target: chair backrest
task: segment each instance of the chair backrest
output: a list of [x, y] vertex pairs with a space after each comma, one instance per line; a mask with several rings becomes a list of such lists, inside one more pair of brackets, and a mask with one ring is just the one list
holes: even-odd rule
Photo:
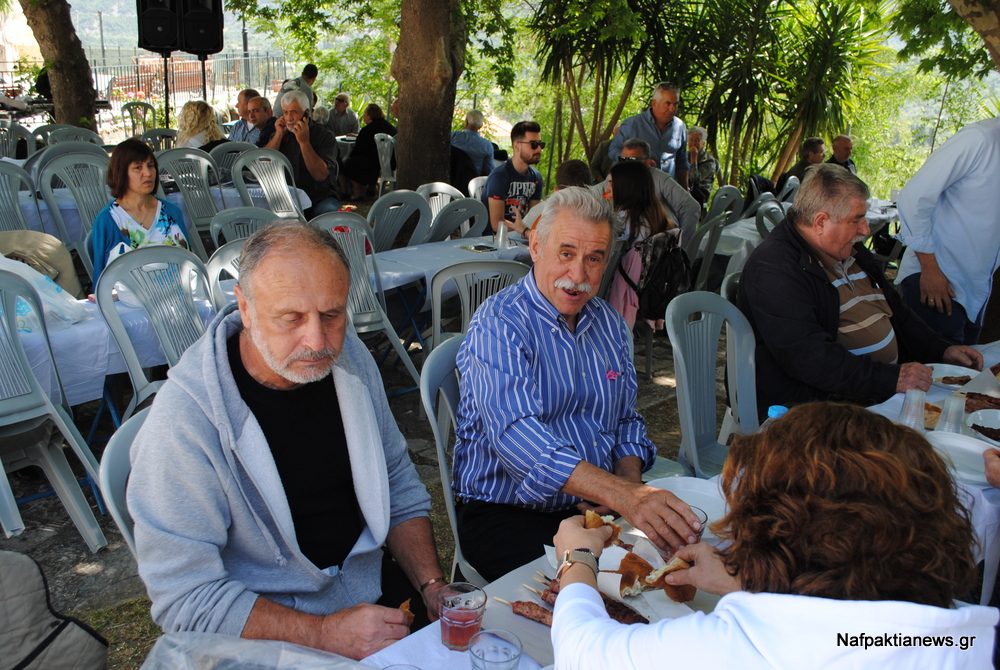
[[103, 147], [104, 141], [98, 133], [84, 128], [71, 127], [58, 129], [49, 133], [47, 140], [49, 146], [69, 141], [93, 143], [99, 147]]
[[466, 225], [469, 232], [476, 231], [481, 235], [487, 224], [489, 217], [487, 209], [480, 200], [469, 198], [462, 198], [451, 201], [447, 204], [436, 214], [425, 243], [437, 242], [447, 239], [457, 230]]
[[176, 142], [177, 131], [169, 128], [153, 128], [141, 133], [140, 140], [150, 146], [154, 151], [158, 151], [170, 149], [174, 147]]
[[469, 197], [481, 200], [482, 192], [488, 180], [488, 176], [479, 176], [470, 180], [468, 187]]
[[148, 314], [169, 367], [175, 365], [185, 350], [203, 334], [205, 328], [196, 305], [193, 283], [198, 280], [206, 289], [209, 285], [206, 266], [193, 254], [181, 248], [163, 245], [151, 245], [136, 249], [115, 258], [107, 265], [98, 280], [95, 293], [98, 306], [123, 356], [135, 393], [121, 418], [128, 418], [137, 405], [153, 394], [163, 382], [149, 382], [117, 309], [112, 293], [115, 284], [119, 282], [127, 288]]
[[765, 192], [757, 196], [753, 202], [749, 206], [743, 214], [743, 218], [748, 218], [754, 215], [762, 202], [764, 202], [776, 199], [773, 193]]
[[783, 202], [793, 202], [800, 185], [800, 179], [792, 174], [786, 181], [781, 191], [777, 196], [777, 200]]
[[212, 148], [209, 154], [215, 161], [221, 171], [220, 178], [225, 182], [231, 181], [231, 167], [239, 155], [245, 151], [257, 149], [257, 146], [248, 142], [224, 142]]
[[237, 207], [223, 210], [214, 216], [211, 223], [211, 236], [217, 248], [220, 244], [220, 235], [226, 243], [247, 238], [254, 232], [277, 218], [275, 214], [269, 210], [256, 207]]
[[[331, 233], [344, 251], [350, 263], [351, 284], [349, 296], [349, 309], [352, 323], [359, 334], [383, 329], [385, 320], [385, 304], [375, 255], [367, 253], [371, 246], [372, 231], [364, 218], [352, 212], [333, 212], [320, 215], [312, 220], [311, 224]], [[369, 272], [369, 257], [374, 275], [374, 289]]]
[[157, 115], [155, 107], [148, 103], [137, 101], [133, 101], [122, 106], [121, 111], [124, 124], [129, 137], [139, 136], [147, 131], [156, 127], [157, 121]]
[[784, 217], [784, 210], [778, 200], [769, 200], [761, 203], [758, 208], [755, 214], [755, 222], [757, 230], [762, 239], [766, 237], [772, 229], [782, 221]]
[[29, 175], [24, 169], [6, 161], [0, 161], [0, 231], [28, 230], [28, 226], [21, 208], [21, 187], [26, 186], [24, 195], [35, 208], [37, 213], [37, 199], [33, 183]]
[[738, 213], [742, 211], [743, 198], [738, 188], [731, 185], [726, 185], [721, 187], [715, 192], [710, 206], [703, 220], [707, 222], [713, 219], [722, 213], [730, 211], [730, 205], [733, 205], [732, 210]]
[[721, 288], [720, 293], [727, 301], [734, 305], [738, 305], [736, 304], [739, 282], [741, 275], [741, 271], [728, 274], [724, 279]]
[[442, 337], [441, 329], [442, 309], [446, 287], [454, 286], [457, 290], [462, 312], [461, 333], [466, 333], [472, 317], [478, 307], [489, 297], [518, 281], [530, 271], [530, 267], [517, 261], [507, 260], [491, 260], [489, 261], [463, 261], [440, 269], [433, 275], [430, 288], [432, 312], [432, 336], [430, 340], [431, 351], [437, 347]]
[[156, 158], [159, 164], [173, 179], [179, 188], [187, 210], [188, 219], [197, 227], [208, 228], [218, 210], [210, 188], [213, 176], [217, 184], [220, 178], [218, 166], [208, 153], [192, 148], [178, 148], [165, 151]]
[[616, 274], [620, 259], [623, 252], [624, 246], [627, 241], [625, 238], [620, 238], [614, 241], [608, 260], [608, 265], [605, 270], [597, 296], [606, 299], [612, 283]]
[[700, 259], [701, 263], [693, 287], [693, 291], [702, 291], [707, 284], [710, 268], [723, 228], [726, 224], [728, 216], [726, 212], [722, 212], [713, 219], [702, 224], [694, 234], [690, 243], [687, 247], [693, 251], [693, 257], [691, 261], [693, 265]]
[[16, 158], [17, 146], [20, 140], [24, 140], [27, 146], [27, 157], [35, 153], [37, 145], [34, 135], [26, 128], [16, 123], [11, 123], [8, 125], [0, 126], [0, 156], [12, 158]]
[[211, 294], [216, 311], [220, 311], [229, 304], [229, 298], [221, 287], [220, 279], [222, 271], [228, 273], [232, 279], [239, 279], [239, 259], [242, 248], [247, 239], [239, 238], [225, 244], [218, 248], [209, 260], [206, 266], [209, 280]]
[[36, 128], [31, 131], [36, 140], [46, 144], [47, 147], [49, 142], [47, 142], [49, 134], [56, 130], [63, 129], [71, 129], [76, 127], [66, 124], [53, 123], [51, 124], [45, 124]]
[[416, 192], [407, 190], [399, 190], [386, 194], [379, 198], [369, 211], [367, 220], [373, 231], [375, 252], [390, 250], [401, 228], [414, 213], [419, 213], [419, 220], [407, 246], [421, 244], [428, 236], [433, 218], [427, 200]]
[[395, 137], [384, 133], [379, 133], [374, 136], [376, 144], [380, 166], [380, 182], [379, 195], [382, 195], [383, 188], [387, 187], [389, 183], [395, 182], [395, 173], [391, 165], [391, 161], [395, 148]]
[[134, 537], [134, 524], [127, 506], [127, 483], [131, 469], [130, 454], [132, 445], [151, 408], [145, 408], [133, 416], [119, 427], [107, 443], [100, 462], [100, 489], [110, 512], [133, 556], [137, 558]]
[[26, 161], [23, 167], [37, 184], [41, 169], [50, 161], [58, 156], [74, 153], [80, 153], [92, 155], [108, 159], [108, 153], [101, 147], [89, 142], [67, 141], [58, 144], [49, 146], [34, 154]]
[[245, 206], [254, 206], [253, 201], [244, 178], [243, 169], [249, 170], [262, 190], [269, 209], [280, 218], [293, 218], [305, 221], [305, 216], [298, 203], [297, 194], [294, 198], [295, 189], [294, 174], [289, 160], [282, 153], [269, 149], [256, 149], [243, 152], [233, 162], [231, 170], [233, 182]]
[[[453, 428], [459, 400], [459, 381], [456, 363], [457, 354], [465, 336], [459, 336], [448, 340], [431, 352], [424, 364], [420, 384], [421, 401], [431, 426], [436, 448], [442, 489], [455, 547], [451, 578], [455, 577], [455, 567], [459, 566], [466, 581], [485, 587], [487, 582], [464, 557], [460, 546], [447, 450], [447, 436]], [[445, 402], [439, 404], [439, 397]]]
[[717, 443], [716, 383], [716, 365], [719, 341], [723, 323], [728, 323], [726, 360], [730, 402], [743, 434], [755, 433], [758, 428], [754, 351], [755, 341], [752, 329], [745, 316], [735, 306], [719, 295], [701, 290], [680, 295], [670, 302], [666, 311], [666, 328], [673, 350], [681, 431], [681, 461], [691, 468], [696, 476], [706, 478], [719, 473], [727, 450]]
[[432, 218], [436, 217], [443, 207], [451, 201], [465, 197], [460, 191], [449, 184], [442, 182], [433, 182], [417, 187], [416, 192], [425, 198], [429, 203], [431, 210]]

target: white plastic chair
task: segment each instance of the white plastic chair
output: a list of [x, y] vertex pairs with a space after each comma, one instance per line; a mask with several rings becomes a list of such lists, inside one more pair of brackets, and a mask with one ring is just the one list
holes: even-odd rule
[[219, 167], [220, 177], [224, 183], [232, 180], [231, 173], [231, 169], [232, 165], [241, 153], [245, 151], [258, 149], [257, 145], [247, 142], [233, 142], [231, 141], [222, 143], [212, 148], [209, 154]]
[[784, 210], [778, 200], [768, 200], [761, 203], [760, 204], [755, 214], [755, 224], [758, 232], [761, 238], [766, 238], [773, 228], [779, 224], [784, 219], [785, 215]]
[[682, 432], [679, 461], [689, 473], [701, 478], [708, 478], [721, 472], [728, 449], [717, 441], [716, 410], [716, 360], [723, 321], [727, 324], [726, 360], [729, 389], [729, 405], [736, 413], [741, 432], [749, 434], [758, 431], [754, 350], [755, 340], [750, 324], [738, 309], [718, 294], [700, 291], [679, 295], [668, 304], [665, 320], [674, 358], [680, 424]]
[[452, 201], [447, 204], [436, 214], [425, 243], [430, 243], [446, 240], [457, 230], [461, 229], [465, 230], [464, 236], [481, 236], [488, 224], [489, 216], [486, 208], [481, 201], [471, 198], [462, 198]]
[[[312, 224], [331, 233], [344, 251], [349, 260], [351, 279], [349, 298], [349, 310], [353, 326], [358, 334], [381, 332], [385, 335], [415, 381], [419, 386], [420, 376], [396, 332], [386, 315], [384, 297], [375, 254], [367, 256], [366, 250], [371, 243], [371, 231], [366, 221], [359, 215], [349, 212], [334, 212], [321, 215], [312, 220]], [[367, 259], [371, 258], [371, 267], [374, 274], [374, 289]], [[338, 216], [344, 214], [353, 214], [353, 216]]]
[[[698, 259], [702, 261], [697, 275], [694, 280], [692, 290], [701, 291], [707, 286], [709, 273], [718, 243], [722, 233], [722, 229], [726, 224], [728, 216], [727, 212], [722, 212], [714, 218], [702, 224], [693, 235], [689, 245], [684, 245], [694, 251], [694, 257], [690, 259], [693, 267]], [[702, 244], [702, 240], [707, 237], [706, 243]]]
[[84, 128], [71, 127], [58, 129], [49, 133], [46, 144], [50, 146], [69, 141], [92, 143], [102, 148], [105, 142], [98, 133]]
[[[429, 355], [424, 366], [420, 387], [422, 405], [430, 423], [436, 447], [439, 473], [445, 505], [454, 541], [455, 548], [450, 580], [455, 580], [456, 568], [460, 568], [465, 580], [479, 586], [484, 586], [488, 583], [465, 558], [461, 548], [457, 525], [457, 520], [451, 483], [447, 444], [448, 437], [456, 424], [455, 418], [459, 400], [459, 382], [456, 360], [457, 354], [465, 335], [459, 335], [443, 343]], [[444, 403], [439, 403], [439, 398], [443, 399]]]
[[55, 145], [48, 146], [29, 157], [22, 167], [30, 175], [34, 182], [38, 182], [41, 169], [50, 161], [56, 157], [71, 153], [84, 153], [108, 159], [108, 153], [101, 147], [89, 142], [66, 141]]
[[288, 159], [282, 153], [269, 149], [256, 149], [243, 152], [233, 162], [231, 170], [233, 182], [245, 206], [255, 206], [244, 178], [243, 169], [249, 170], [262, 190], [269, 209], [276, 214], [276, 218], [290, 218], [305, 221], [305, 216], [298, 202], [292, 167]]
[[16, 123], [11, 123], [0, 126], [0, 156], [11, 158], [16, 158], [16, 154], [18, 142], [23, 139], [26, 143], [27, 147], [27, 155], [29, 156], [36, 152], [37, 145], [34, 135], [26, 128]]
[[95, 292], [98, 306], [122, 354], [134, 389], [134, 396], [121, 416], [123, 421], [132, 415], [137, 406], [156, 393], [163, 381], [149, 382], [117, 309], [112, 290], [118, 281], [124, 285], [147, 312], [168, 365], [174, 367], [187, 348], [203, 334], [205, 328], [196, 306], [193, 283], [198, 281], [205, 289], [209, 286], [206, 267], [195, 255], [181, 248], [163, 245], [151, 245], [132, 250], [112, 260], [105, 268], [98, 280]]
[[200, 238], [200, 231], [210, 231], [213, 218], [219, 211], [212, 193], [210, 185], [214, 179], [215, 183], [219, 183], [220, 171], [214, 160], [205, 152], [191, 148], [177, 148], [162, 152], [157, 158], [159, 166], [171, 176], [178, 187], [186, 207], [188, 220], [194, 230], [189, 230], [192, 247], [202, 261], [207, 261], [208, 257]]
[[433, 182], [417, 187], [416, 192], [425, 198], [429, 203], [431, 210], [432, 218], [436, 217], [445, 205], [455, 200], [466, 197], [460, 191], [449, 184], [442, 182]]
[[[50, 346], [40, 300], [34, 290], [16, 274], [0, 271], [0, 299], [5, 317], [0, 322], [0, 457], [4, 472], [12, 472], [32, 464], [41, 467], [91, 551], [95, 552], [108, 544], [82, 491], [62, 449], [62, 442], [66, 441], [82, 463], [95, 485], [98, 479], [98, 463], [74, 424]], [[59, 397], [54, 403], [42, 389], [31, 367], [18, 334], [18, 298], [24, 300], [38, 318], [39, 332], [32, 334], [44, 344]], [[4, 473], [0, 478], [0, 522], [7, 538], [20, 533], [25, 529], [7, 478]]]
[[246, 238], [239, 238], [225, 244], [217, 249], [207, 263], [207, 269], [210, 290], [216, 311], [220, 311], [228, 305], [230, 301], [228, 296], [221, 287], [220, 277], [223, 270], [233, 278], [239, 280], [239, 258]]
[[255, 207], [237, 207], [220, 211], [213, 217], [210, 230], [213, 241], [217, 248], [220, 244], [220, 235], [227, 243], [249, 237], [252, 233], [278, 218], [274, 213], [266, 209]]
[[[722, 213], [730, 211], [730, 205], [733, 205], [732, 210], [736, 215], [740, 214], [742, 210], [743, 200], [743, 196], [737, 187], [730, 185], [726, 185], [719, 188], [714, 194], [709, 208], [702, 220], [706, 222], [713, 219]], [[727, 215], [727, 224], [733, 222], [739, 218], [730, 220], [732, 215]]]
[[423, 243], [429, 234], [432, 221], [430, 206], [425, 198], [413, 191], [401, 190], [388, 193], [378, 199], [368, 212], [367, 220], [373, 231], [375, 253], [391, 249], [401, 228], [414, 213], [419, 213], [419, 219], [407, 246], [413, 246]]
[[34, 207], [39, 221], [41, 221], [34, 185], [28, 173], [19, 166], [0, 160], [0, 231], [28, 230], [28, 226], [21, 208], [20, 195], [22, 185], [26, 187], [24, 191], [26, 196]]
[[107, 156], [74, 153], [54, 157], [39, 171], [38, 187], [56, 225], [60, 238], [70, 251], [77, 251], [89, 275], [93, 278], [93, 265], [89, 254], [78, 241], [71, 240], [61, 213], [54, 189], [53, 178], [68, 187], [78, 210], [83, 231], [89, 233], [96, 215], [103, 209], [112, 198], [105, 176], [109, 161]]
[[742, 215], [742, 218], [748, 218], [754, 215], [758, 209], [761, 203], [772, 200], [776, 200], [775, 196], [772, 193], [766, 192], [757, 196]]
[[[733, 407], [727, 406], [719, 434], [718, 441], [721, 445], [726, 445], [732, 435], [737, 435], [742, 434], [739, 423], [736, 420]], [[733, 305], [738, 307], [737, 300], [738, 286], [741, 275], [741, 271], [737, 271], [732, 273], [727, 273], [720, 288], [720, 295]], [[732, 337], [731, 326], [727, 321], [727, 337]]]
[[800, 185], [800, 179], [792, 174], [786, 181], [781, 191], [777, 196], [777, 200], [781, 202], [793, 202]]
[[467, 330], [473, 314], [486, 299], [521, 279], [531, 271], [529, 266], [513, 260], [497, 260], [477, 261], [473, 260], [456, 263], [438, 270], [432, 277], [430, 290], [432, 317], [432, 333], [429, 342], [431, 351], [437, 347], [441, 341], [456, 334], [442, 332], [442, 306], [445, 288], [449, 281], [454, 283], [461, 306], [461, 328], [460, 333], [464, 334]]
[[123, 105], [121, 109], [122, 119], [127, 131], [129, 137], [139, 136], [147, 131], [156, 127], [157, 119], [156, 109], [151, 104], [138, 101], [133, 101]]
[[488, 180], [488, 176], [479, 176], [481, 177], [476, 177], [470, 180], [468, 187], [469, 197], [481, 200], [482, 192]]
[[53, 123], [51, 124], [45, 124], [36, 128], [31, 131], [32, 135], [36, 138], [36, 143], [39, 142], [46, 144], [48, 147], [48, 136], [56, 130], [63, 129], [71, 129], [76, 127], [66, 124]]
[[150, 146], [156, 152], [173, 148], [176, 143], [177, 131], [172, 129], [164, 128], [153, 128], [141, 133], [140, 140]]
[[108, 509], [120, 531], [126, 544], [133, 555], [137, 559], [134, 537], [134, 524], [127, 507], [127, 483], [131, 468], [130, 453], [132, 445], [149, 412], [149, 407], [137, 413], [127, 421], [112, 435], [105, 448], [100, 465], [100, 483]]
[[377, 133], [374, 138], [377, 148], [380, 166], [379, 188], [378, 192], [379, 198], [387, 191], [391, 190], [390, 186], [395, 184], [396, 180], [395, 172], [392, 168], [391, 163], [392, 158], [395, 148], [395, 137], [382, 133]]

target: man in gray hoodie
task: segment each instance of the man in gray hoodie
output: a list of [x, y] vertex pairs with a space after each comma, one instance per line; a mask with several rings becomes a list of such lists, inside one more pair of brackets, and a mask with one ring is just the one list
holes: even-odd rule
[[298, 643], [361, 659], [409, 633], [400, 604], [408, 598], [417, 617], [424, 608], [430, 620], [438, 618], [437, 592], [444, 584], [428, 515], [429, 497], [408, 457], [407, 446], [392, 416], [374, 359], [355, 334], [347, 334], [350, 273], [345, 255], [329, 234], [296, 222], [274, 223], [249, 238], [242, 251], [238, 307], [224, 310], [170, 372], [133, 446], [127, 505], [134, 520], [139, 569], [153, 603], [152, 617], [166, 632], [201, 631]]

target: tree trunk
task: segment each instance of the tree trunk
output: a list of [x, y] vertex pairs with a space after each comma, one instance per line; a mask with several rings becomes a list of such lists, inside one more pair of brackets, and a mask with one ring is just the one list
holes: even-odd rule
[[1000, 69], [1000, 2], [978, 2], [974, 0], [947, 0], [958, 15], [962, 17], [980, 36], [983, 40], [987, 50], [997, 68]]
[[93, 88], [90, 67], [84, 51], [71, 20], [70, 7], [66, 0], [19, 0], [28, 24], [39, 46], [41, 54], [47, 65], [54, 106], [55, 122], [87, 128], [93, 130], [95, 126], [96, 112], [95, 104], [96, 94]]
[[450, 172], [450, 133], [454, 110], [456, 84], [463, 70], [466, 40], [466, 25], [458, 0], [402, 0], [399, 45], [393, 57], [392, 72], [399, 85], [399, 125], [396, 148], [398, 188], [413, 189], [425, 183], [437, 181], [449, 182]]

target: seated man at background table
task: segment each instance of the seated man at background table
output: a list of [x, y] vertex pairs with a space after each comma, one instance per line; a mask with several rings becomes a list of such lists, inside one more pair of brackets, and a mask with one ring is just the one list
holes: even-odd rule
[[266, 146], [274, 135], [274, 129], [276, 120], [273, 115], [271, 104], [265, 97], [258, 96], [250, 100], [247, 107], [248, 117], [252, 127], [245, 141], [261, 146]]
[[493, 146], [490, 141], [480, 135], [480, 131], [486, 119], [480, 110], [471, 110], [466, 114], [464, 129], [451, 131], [451, 146], [465, 152], [481, 177], [490, 175], [494, 168], [493, 151]]
[[254, 89], [245, 89], [238, 94], [237, 98], [236, 109], [239, 116], [239, 119], [230, 131], [228, 139], [231, 141], [238, 141], [253, 142], [246, 138], [253, 129], [253, 125], [248, 116], [248, 105], [249, 101], [260, 96], [259, 92]]
[[631, 333], [617, 312], [596, 296], [619, 225], [607, 201], [589, 189], [571, 187], [551, 194], [528, 245], [535, 266], [523, 280], [488, 299], [475, 313], [457, 360], [461, 376], [461, 396], [457, 419], [454, 476], [459, 535], [463, 553], [482, 576], [491, 581], [541, 555], [562, 519], [591, 507], [606, 515], [613, 508], [662, 547], [694, 543], [697, 519], [688, 506], [668, 492], [642, 485], [641, 474], [654, 464], [655, 448], [646, 435], [644, 420], [635, 410], [637, 383], [633, 362]]
[[481, 197], [489, 212], [490, 234], [495, 232], [502, 221], [514, 232], [523, 234], [523, 223], [519, 229], [515, 223], [520, 220], [515, 211], [522, 216], [540, 201], [544, 191], [542, 175], [532, 166], [539, 163], [545, 144], [541, 139], [540, 125], [532, 121], [523, 121], [514, 125], [511, 131], [512, 157], [491, 172]]
[[307, 194], [313, 204], [305, 213], [308, 220], [320, 214], [339, 210], [340, 204], [336, 196], [334, 180], [337, 149], [335, 137], [324, 127], [313, 122], [309, 117], [310, 103], [306, 94], [301, 91], [289, 91], [283, 97], [284, 112], [275, 122], [275, 134], [264, 148], [280, 151], [291, 163], [295, 184]]
[[243, 246], [236, 308], [224, 309], [170, 373], [133, 445], [127, 505], [134, 520], [139, 571], [152, 601], [152, 617], [166, 632], [203, 631], [256, 639], [284, 640], [361, 659], [409, 633], [398, 606], [409, 597], [418, 621], [437, 618], [437, 591], [444, 583], [429, 519], [430, 499], [409, 458], [406, 443], [391, 414], [375, 361], [356, 335], [347, 334], [349, 275], [346, 257], [330, 234], [296, 221], [282, 221], [254, 233]]
[[349, 136], [356, 137], [360, 129], [360, 123], [356, 112], [350, 108], [351, 99], [349, 93], [345, 92], [341, 92], [335, 97], [334, 106], [326, 122], [326, 127], [335, 137], [342, 136]]
[[692, 195], [701, 206], [708, 203], [713, 187], [713, 183], [720, 166], [718, 160], [705, 146], [707, 132], [703, 127], [693, 126], [688, 129], [689, 181]]
[[864, 182], [840, 166], [825, 163], [810, 168], [784, 221], [776, 227], [749, 257], [739, 282], [738, 305], [752, 326], [756, 340], [756, 380], [758, 411], [762, 418], [770, 405], [796, 405], [817, 400], [840, 399], [867, 405], [883, 402], [894, 394], [913, 388], [927, 390], [932, 382], [931, 369], [919, 362], [944, 362], [980, 370], [984, 362], [981, 353], [967, 346], [950, 346], [906, 306], [862, 243], [870, 233], [865, 216], [869, 191]]
[[806, 139], [800, 147], [799, 152], [800, 160], [787, 171], [780, 175], [776, 184], [774, 192], [776, 195], [780, 193], [789, 177], [794, 176], [798, 178], [800, 182], [804, 179], [806, 169], [812, 165], [823, 162], [825, 154], [825, 147], [823, 138], [819, 137], [811, 137]]

